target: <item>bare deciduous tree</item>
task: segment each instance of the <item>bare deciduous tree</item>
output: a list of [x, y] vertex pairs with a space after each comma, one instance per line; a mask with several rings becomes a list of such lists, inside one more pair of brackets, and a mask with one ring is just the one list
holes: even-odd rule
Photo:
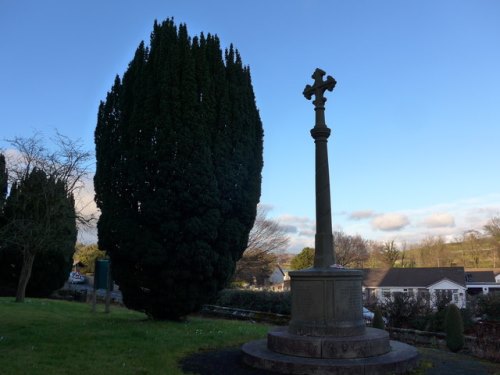
[[489, 221], [483, 228], [489, 237], [489, 241], [491, 246], [492, 259], [493, 263], [493, 267], [496, 267], [497, 262], [500, 257], [500, 216], [497, 216], [490, 219]]
[[249, 239], [247, 247], [242, 257], [237, 263], [234, 279], [239, 281], [254, 282], [254, 276], [257, 283], [260, 283], [271, 274], [277, 262], [275, 254], [286, 249], [290, 240], [284, 229], [274, 220], [267, 219], [268, 211], [267, 209], [259, 205], [254, 225], [249, 235]]
[[394, 267], [397, 261], [400, 257], [401, 252], [400, 251], [397, 247], [394, 242], [394, 240], [386, 242], [381, 246], [380, 253], [381, 260], [384, 264], [386, 266], [390, 268]]
[[367, 242], [359, 235], [351, 236], [352, 235], [347, 235], [341, 231], [337, 231], [333, 233], [334, 239], [334, 245], [337, 265], [348, 266], [363, 267], [363, 263], [367, 260], [368, 256]]
[[[16, 137], [6, 140], [13, 148], [14, 152], [7, 155], [7, 164], [9, 167], [9, 184], [21, 181], [35, 169], [43, 171], [48, 177], [62, 182], [66, 185], [68, 193], [76, 196], [80, 190], [84, 187], [85, 178], [89, 175], [92, 157], [92, 153], [83, 149], [81, 142], [72, 140], [56, 131], [55, 137], [51, 139], [54, 146], [55, 151], [48, 148], [45, 140], [41, 133], [35, 132], [31, 137]], [[96, 219], [92, 216], [84, 215], [79, 211], [77, 211], [77, 220], [79, 225], [84, 226], [89, 226]]]
[[409, 251], [407, 242], [405, 240], [401, 245], [401, 253], [400, 257], [401, 261], [401, 267], [404, 268], [412, 268], [416, 267], [416, 263], [415, 258], [411, 252]]
[[421, 241], [417, 246], [418, 247], [419, 261], [419, 267], [441, 267], [449, 265], [451, 256], [449, 252], [446, 247], [445, 243], [442, 237], [438, 236], [428, 236]]
[[488, 235], [500, 240], [500, 216], [495, 216], [497, 217], [492, 217], [489, 221], [483, 228]]
[[483, 254], [482, 251], [484, 250], [480, 241], [481, 234], [476, 230], [469, 230], [464, 233], [462, 237], [462, 243], [463, 251], [465, 251], [464, 258], [464, 268], [466, 265], [466, 259], [465, 255], [471, 259], [475, 268], [478, 268]]

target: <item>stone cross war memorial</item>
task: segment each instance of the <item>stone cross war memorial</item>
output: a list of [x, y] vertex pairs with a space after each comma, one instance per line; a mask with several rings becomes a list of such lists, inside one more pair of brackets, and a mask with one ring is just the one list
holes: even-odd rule
[[292, 312], [289, 326], [276, 328], [269, 331], [267, 339], [249, 342], [242, 347], [244, 363], [253, 367], [289, 374], [385, 374], [390, 373], [403, 374], [411, 370], [417, 365], [418, 354], [415, 348], [406, 344], [390, 340], [387, 331], [366, 327], [362, 313], [362, 271], [344, 268], [336, 265], [333, 239], [328, 154], [327, 142], [331, 132], [325, 121], [325, 92], [333, 90], [336, 84], [335, 78], [329, 76], [325, 79], [326, 72], [317, 68], [312, 76], [314, 84], [306, 86], [302, 94], [310, 101], [314, 95], [315, 124], [310, 133], [315, 143], [315, 178], [316, 212], [315, 256], [313, 268], [290, 272], [292, 300]]

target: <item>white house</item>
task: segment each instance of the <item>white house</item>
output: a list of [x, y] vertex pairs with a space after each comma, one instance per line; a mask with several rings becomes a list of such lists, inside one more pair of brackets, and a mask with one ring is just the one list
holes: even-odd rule
[[[500, 270], [466, 270], [462, 267], [439, 267], [437, 268], [401, 268], [379, 269], [363, 269], [364, 275], [362, 287], [364, 301], [368, 303], [374, 299], [383, 302], [396, 293], [401, 293], [425, 297], [433, 304], [436, 300], [436, 296], [445, 295], [460, 308], [466, 308], [466, 295], [485, 294], [495, 292], [500, 293]], [[277, 291], [290, 290], [290, 280], [287, 271], [278, 266], [270, 277], [270, 289]]]
[[460, 308], [466, 307], [466, 294], [467, 288], [465, 282], [465, 276], [463, 267], [449, 267], [445, 268], [401, 268], [379, 269], [363, 269], [364, 277], [362, 289], [366, 303], [374, 298], [381, 302], [386, 301], [392, 294], [399, 293], [409, 294], [415, 296], [422, 296], [428, 299], [432, 305], [435, 301], [434, 296], [445, 295], [450, 298], [452, 302]]
[[286, 273], [282, 268], [280, 265], [277, 265], [269, 277], [269, 280], [270, 284], [275, 284], [282, 283], [286, 274]]
[[288, 274], [288, 271], [283, 269], [280, 265], [277, 265], [273, 272], [269, 277], [270, 289], [276, 291], [283, 291], [290, 290], [290, 278]]

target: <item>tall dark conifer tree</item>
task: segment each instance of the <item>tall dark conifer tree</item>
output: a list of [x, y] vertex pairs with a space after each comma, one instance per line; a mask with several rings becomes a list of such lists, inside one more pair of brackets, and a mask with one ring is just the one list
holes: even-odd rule
[[97, 164], [95, 177], [96, 201], [101, 213], [98, 225], [99, 247], [109, 253], [113, 264], [114, 278], [122, 290], [125, 304], [158, 319], [177, 319], [198, 309], [202, 304], [210, 301], [231, 278], [237, 261], [245, 250], [260, 196], [263, 142], [263, 131], [252, 88], [249, 68], [243, 65], [238, 52], [231, 46], [224, 57], [217, 37], [210, 35], [190, 38], [185, 25], [176, 26], [171, 19], [159, 24], [155, 22], [148, 49], [142, 42], [122, 79], [117, 77], [105, 101], [100, 104], [95, 135]]
[[6, 165], [5, 156], [2, 154], [0, 154], [0, 226], [1, 224], [1, 218], [5, 201], [7, 195], [8, 181], [8, 174]]

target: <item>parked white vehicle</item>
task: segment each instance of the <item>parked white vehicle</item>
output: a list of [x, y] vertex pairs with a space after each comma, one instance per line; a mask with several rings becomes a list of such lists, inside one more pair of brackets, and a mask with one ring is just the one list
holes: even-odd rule
[[[363, 308], [363, 317], [366, 323], [371, 325], [373, 322], [374, 316], [374, 312], [373, 312], [368, 309], [364, 307]], [[382, 317], [383, 320], [386, 325], [387, 323], [387, 319], [384, 317]]]
[[68, 278], [69, 283], [74, 284], [82, 284], [86, 282], [86, 278], [78, 272], [76, 272], [72, 271], [71, 273], [70, 271], [69, 280]]
[[363, 316], [364, 320], [368, 323], [369, 321], [370, 323], [372, 322], [374, 317], [374, 313], [366, 308], [364, 306], [363, 309]]

